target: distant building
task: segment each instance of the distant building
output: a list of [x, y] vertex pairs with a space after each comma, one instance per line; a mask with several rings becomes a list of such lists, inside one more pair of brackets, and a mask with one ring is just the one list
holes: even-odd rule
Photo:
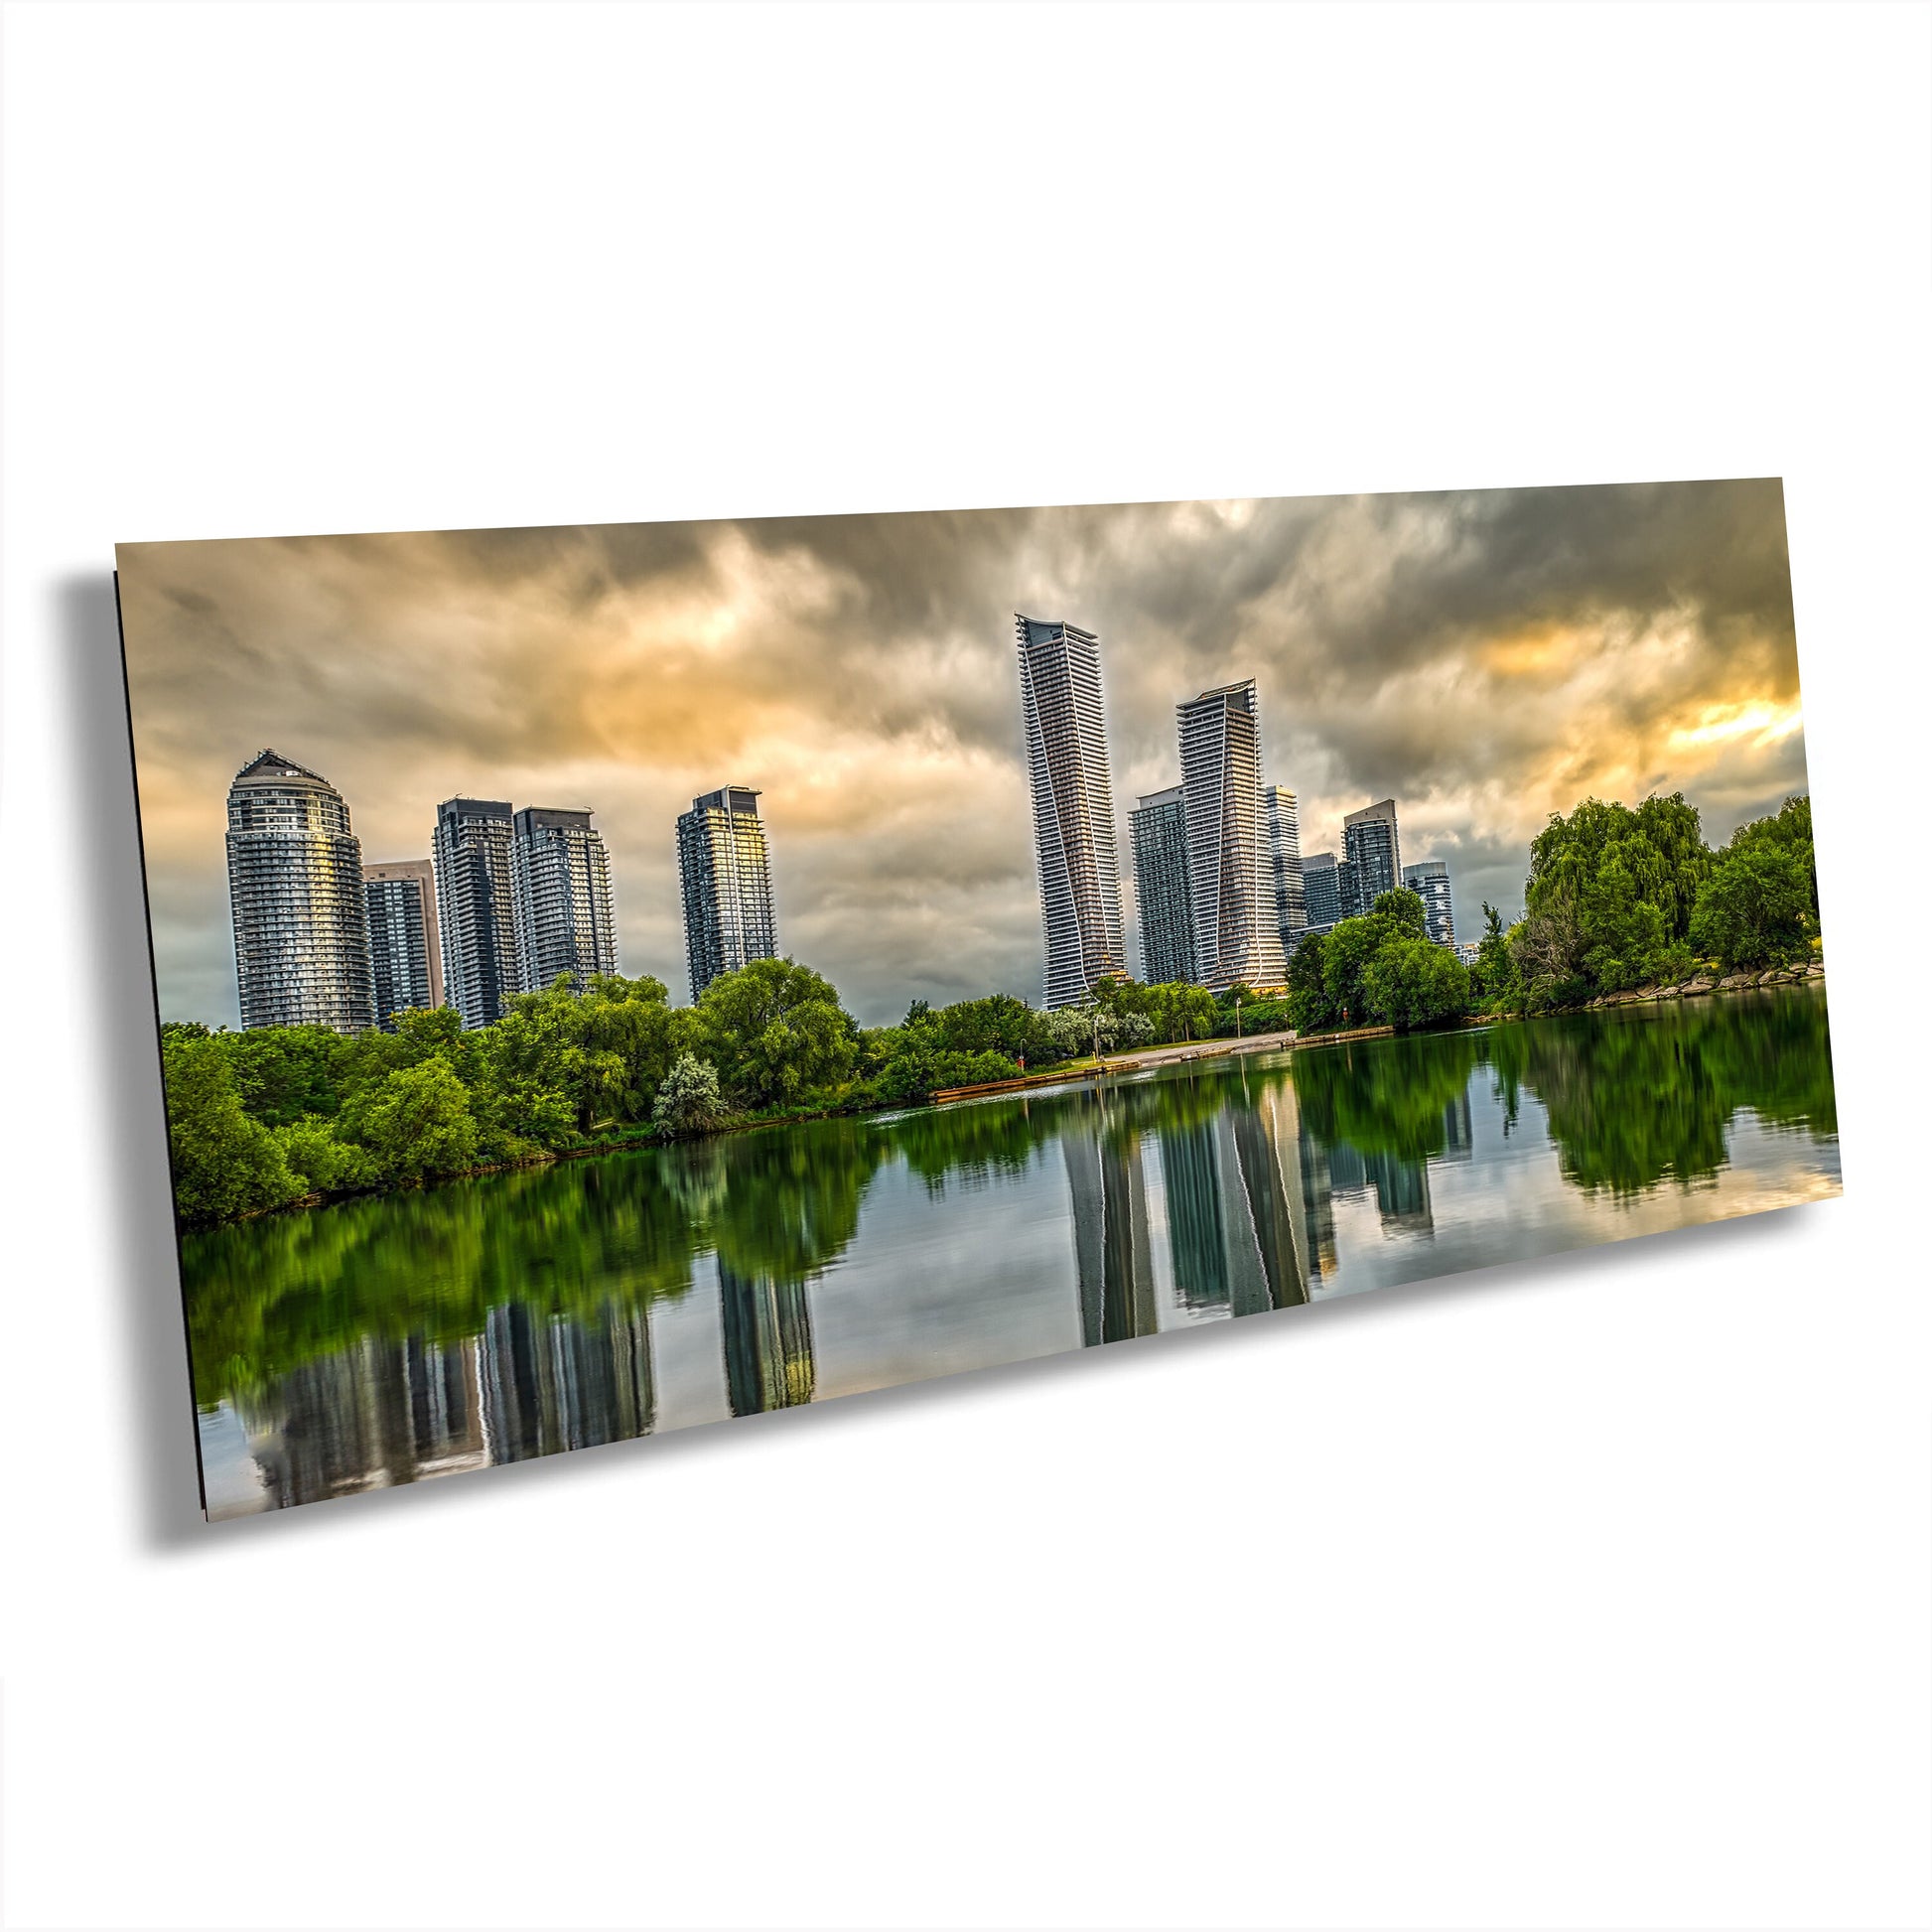
[[618, 951], [609, 861], [605, 846], [589, 811], [528, 807], [515, 811], [512, 822], [512, 872], [518, 955], [523, 991], [542, 991], [567, 972], [580, 993], [590, 976], [618, 971]]
[[1440, 944], [1453, 948], [1455, 944], [1449, 880], [1446, 862], [1432, 860], [1403, 867], [1402, 885], [1422, 897], [1430, 937]]
[[1306, 921], [1305, 931], [1325, 932], [1343, 917], [1338, 861], [1335, 852], [1309, 854], [1303, 861]]
[[344, 798], [325, 778], [270, 749], [262, 752], [235, 775], [228, 794], [226, 845], [231, 920], [242, 1028], [313, 1025], [352, 1034], [375, 1024], [360, 851]]
[[1035, 854], [1043, 929], [1043, 1004], [1050, 1009], [1077, 1003], [1101, 980], [1126, 976], [1126, 961], [1118, 864], [1097, 636], [1068, 622], [1037, 621], [1016, 614], [1015, 623], [1035, 821]]
[[1299, 812], [1296, 792], [1278, 785], [1268, 787], [1265, 793], [1270, 827], [1277, 916], [1285, 954], [1291, 955], [1309, 922], [1299, 839]]
[[512, 810], [509, 802], [457, 797], [440, 803], [434, 839], [435, 886], [447, 1003], [458, 1011], [466, 1028], [488, 1026], [503, 1017], [508, 998], [523, 985], [516, 933]]
[[713, 979], [744, 967], [751, 960], [777, 957], [775, 921], [765, 829], [758, 808], [759, 791], [743, 785], [728, 785], [694, 799], [691, 809], [678, 818], [676, 831], [691, 999], [696, 1001]]
[[1480, 940], [1454, 941], [1453, 949], [1457, 957], [1465, 967], [1474, 967], [1479, 957], [1481, 944]]
[[1186, 831], [1183, 787], [1175, 786], [1142, 797], [1130, 820], [1145, 984], [1195, 983], [1191, 896], [1188, 889]]
[[1269, 816], [1262, 796], [1260, 725], [1255, 681], [1250, 678], [1207, 691], [1176, 707], [1187, 831], [1188, 877], [1193, 906], [1194, 954], [1201, 984], [1218, 991], [1238, 982], [1253, 986], [1281, 985], [1286, 971], [1276, 905], [1275, 871]]
[[1392, 799], [1372, 804], [1343, 817], [1344, 861], [1355, 868], [1347, 903], [1364, 914], [1381, 895], [1398, 889], [1402, 877], [1395, 806]]
[[414, 860], [365, 865], [362, 869], [376, 1024], [386, 1031], [393, 1031], [393, 1016], [400, 1012], [441, 1007], [444, 995], [432, 861]]

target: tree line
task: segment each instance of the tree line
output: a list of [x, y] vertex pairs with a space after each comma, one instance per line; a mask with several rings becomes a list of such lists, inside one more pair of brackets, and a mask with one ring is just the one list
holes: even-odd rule
[[320, 1196], [401, 1186], [587, 1149], [686, 1138], [745, 1123], [919, 1104], [940, 1088], [997, 1080], [1129, 1046], [1251, 1031], [1284, 1013], [1237, 987], [1218, 997], [1199, 987], [1108, 982], [1083, 1006], [1044, 1013], [1006, 993], [935, 1008], [916, 1000], [897, 1026], [861, 1028], [823, 975], [791, 959], [766, 959], [714, 979], [691, 1008], [672, 1008], [662, 980], [599, 974], [578, 990], [566, 974], [544, 992], [513, 996], [499, 1023], [468, 1031], [450, 1008], [400, 1013], [388, 1031], [345, 1035], [320, 1026], [211, 1031], [199, 1023], [166, 1023], [161, 1032], [177, 1211], [188, 1225], [205, 1225]]
[[1741, 827], [1721, 853], [1704, 846], [1696, 810], [1677, 794], [1630, 807], [1590, 800], [1551, 822], [1532, 847], [1526, 917], [1505, 932], [1493, 907], [1473, 970], [1429, 937], [1421, 898], [1405, 890], [1382, 895], [1367, 913], [1305, 939], [1290, 959], [1286, 991], [1105, 980], [1078, 1006], [1045, 1012], [1004, 992], [936, 1008], [915, 1000], [897, 1026], [861, 1028], [825, 977], [793, 959], [759, 960], [713, 980], [693, 1007], [672, 1009], [662, 980], [605, 975], [513, 997], [496, 1025], [466, 1031], [452, 1009], [401, 1013], [388, 1031], [346, 1035], [316, 1027], [213, 1032], [195, 1022], [163, 1026], [163, 1057], [178, 1213], [188, 1225], [207, 1224], [319, 1196], [392, 1187], [603, 1146], [687, 1138], [745, 1122], [917, 1105], [941, 1089], [998, 1080], [1132, 1047], [1288, 1030], [1310, 1034], [1382, 1023], [1412, 1033], [1481, 1014], [1530, 1013], [1583, 1004], [1598, 994], [1685, 977], [1702, 958], [1730, 970], [1804, 957], [1819, 930], [1809, 798], [1791, 798], [1776, 816]]

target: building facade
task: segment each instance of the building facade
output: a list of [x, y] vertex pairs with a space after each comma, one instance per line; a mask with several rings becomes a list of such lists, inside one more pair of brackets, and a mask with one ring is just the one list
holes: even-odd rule
[[1187, 864], [1193, 910], [1194, 950], [1200, 983], [1217, 991], [1239, 982], [1252, 986], [1280, 985], [1286, 970], [1276, 904], [1274, 860], [1268, 811], [1263, 798], [1260, 729], [1255, 681], [1247, 679], [1208, 691], [1176, 707], [1187, 834]]
[[1455, 946], [1449, 879], [1446, 862], [1432, 861], [1413, 863], [1402, 870], [1402, 885], [1422, 897], [1430, 937], [1438, 943], [1451, 948]]
[[1399, 889], [1402, 875], [1394, 800], [1384, 800], [1347, 815], [1343, 819], [1344, 862], [1354, 867], [1353, 881], [1343, 883], [1347, 888], [1344, 916], [1365, 914], [1382, 894]]
[[1306, 855], [1302, 864], [1306, 920], [1305, 931], [1324, 933], [1343, 917], [1340, 894], [1340, 876], [1337, 855], [1332, 852]]
[[752, 960], [778, 956], [765, 827], [758, 811], [759, 791], [746, 786], [729, 785], [694, 799], [691, 809], [677, 819], [677, 842], [691, 998], [696, 1002], [712, 979], [742, 967]]
[[609, 859], [600, 833], [593, 827], [591, 811], [528, 807], [515, 811], [512, 821], [512, 871], [518, 961], [523, 991], [546, 990], [563, 973], [580, 993], [591, 975], [618, 972], [618, 951]]
[[1285, 955], [1291, 956], [1309, 922], [1299, 839], [1299, 810], [1296, 792], [1278, 785], [1268, 787], [1265, 792], [1270, 830], [1277, 919]]
[[440, 803], [434, 841], [434, 870], [446, 1002], [458, 1011], [466, 1029], [492, 1024], [503, 1016], [508, 998], [523, 985], [516, 935], [512, 809], [508, 802], [458, 797]]
[[439, 1008], [443, 1003], [440, 937], [431, 860], [416, 860], [364, 865], [363, 875], [376, 1026], [391, 1032], [397, 1012]]
[[326, 779], [270, 749], [262, 752], [236, 774], [228, 793], [226, 845], [231, 920], [242, 1028], [312, 1025], [351, 1034], [374, 1026], [375, 1018], [360, 852], [345, 802]]
[[1036, 865], [1043, 927], [1043, 1004], [1050, 1009], [1076, 1003], [1103, 979], [1125, 976], [1126, 964], [1119, 873], [1097, 636], [1067, 622], [1035, 621], [1016, 614], [1016, 633], [1035, 821]]
[[1144, 984], [1194, 983], [1197, 977], [1194, 963], [1192, 902], [1188, 885], [1184, 788], [1176, 786], [1143, 797], [1130, 818]]

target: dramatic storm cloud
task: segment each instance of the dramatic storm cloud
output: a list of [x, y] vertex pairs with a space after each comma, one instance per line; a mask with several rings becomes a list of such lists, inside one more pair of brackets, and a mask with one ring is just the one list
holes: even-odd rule
[[1448, 861], [1460, 933], [1476, 933], [1481, 898], [1519, 908], [1530, 837], [1581, 799], [1684, 789], [1714, 842], [1807, 782], [1781, 491], [1775, 481], [126, 546], [119, 559], [163, 1014], [234, 1023], [223, 849], [225, 789], [238, 767], [268, 745], [324, 773], [346, 797], [368, 861], [427, 856], [437, 801], [459, 793], [593, 810], [612, 852], [624, 971], [654, 973], [686, 995], [672, 824], [694, 795], [732, 780], [762, 789], [783, 948], [828, 974], [863, 1021], [998, 988], [1037, 998], [1041, 955], [1011, 614], [1070, 620], [1101, 634], [1122, 855], [1134, 795], [1177, 781], [1174, 703], [1233, 677], [1259, 679], [1269, 777], [1300, 792], [1305, 853], [1338, 847], [1341, 813], [1387, 795], [1398, 801], [1403, 858]]

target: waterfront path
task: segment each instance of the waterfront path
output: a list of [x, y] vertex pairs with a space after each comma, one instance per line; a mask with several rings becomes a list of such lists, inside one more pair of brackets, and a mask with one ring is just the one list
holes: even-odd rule
[[1276, 1049], [1292, 1044], [1297, 1035], [1291, 1030], [1228, 1039], [1219, 1038], [1172, 1044], [1066, 1063], [1047, 1071], [1019, 1075], [1009, 1079], [936, 1091], [930, 1098], [936, 1103], [1097, 1079], [1113, 1074], [1132, 1072], [1173, 1062], [1223, 1057], [1227, 1055]]

